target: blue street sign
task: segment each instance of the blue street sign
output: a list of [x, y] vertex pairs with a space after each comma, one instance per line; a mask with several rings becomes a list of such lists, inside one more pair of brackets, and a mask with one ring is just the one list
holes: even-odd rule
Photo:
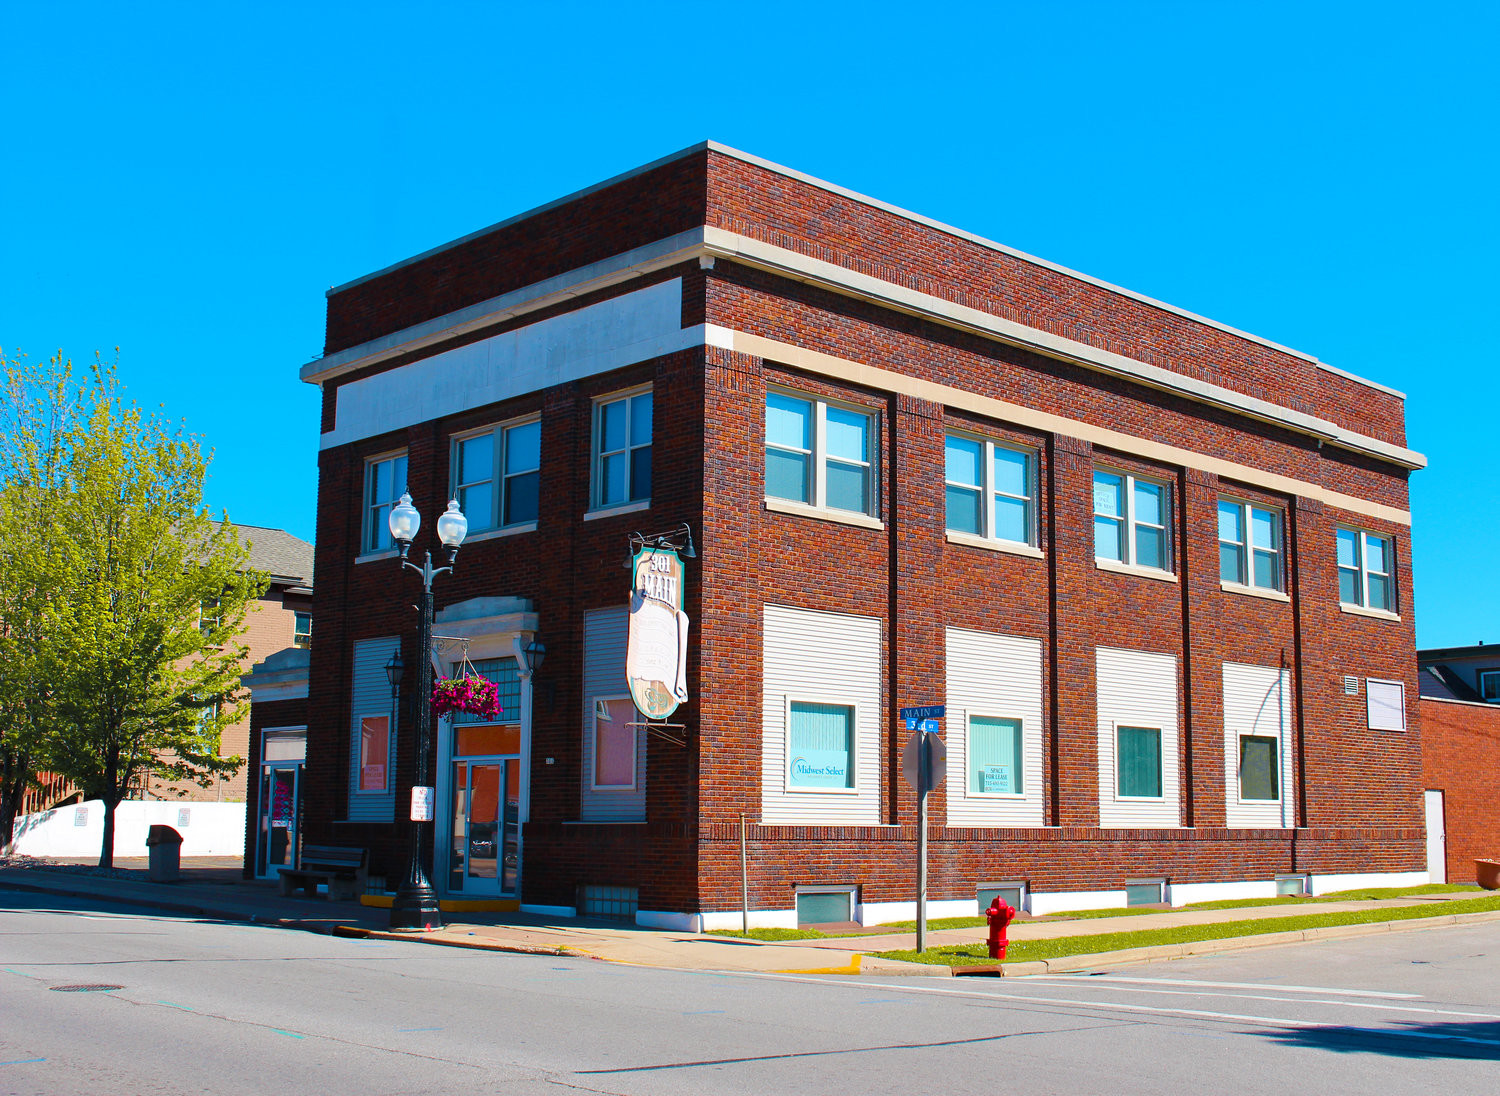
[[918, 730], [921, 721], [919, 719], [911, 718], [906, 718], [904, 721], [907, 730], [912, 731]]
[[921, 731], [936, 733], [939, 731], [939, 721], [936, 719], [923, 719], [919, 722]]
[[945, 717], [945, 705], [926, 705], [901, 708], [898, 713], [903, 720], [941, 718]]

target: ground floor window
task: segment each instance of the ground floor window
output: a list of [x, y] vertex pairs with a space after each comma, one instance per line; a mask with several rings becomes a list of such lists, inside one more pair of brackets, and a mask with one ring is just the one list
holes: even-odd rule
[[1162, 798], [1161, 730], [1157, 728], [1122, 726], [1117, 727], [1117, 757], [1118, 793], [1121, 797], [1140, 798]]
[[804, 789], [846, 789], [854, 787], [852, 758], [854, 709], [848, 705], [793, 700], [789, 707], [789, 762], [788, 787]]
[[987, 795], [1020, 795], [1024, 793], [1022, 754], [1022, 724], [1020, 719], [977, 715], [970, 715], [968, 719], [969, 786], [970, 794]]
[[1240, 740], [1240, 795], [1243, 800], [1279, 800], [1278, 740], [1268, 736], [1241, 735]]

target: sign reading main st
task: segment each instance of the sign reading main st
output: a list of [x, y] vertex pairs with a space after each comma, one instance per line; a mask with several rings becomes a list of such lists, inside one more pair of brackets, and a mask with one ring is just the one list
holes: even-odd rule
[[686, 665], [689, 620], [683, 609], [685, 567], [677, 552], [669, 548], [644, 546], [632, 558], [632, 586], [626, 659], [626, 674], [631, 695], [637, 709], [648, 718], [665, 719], [688, 699]]

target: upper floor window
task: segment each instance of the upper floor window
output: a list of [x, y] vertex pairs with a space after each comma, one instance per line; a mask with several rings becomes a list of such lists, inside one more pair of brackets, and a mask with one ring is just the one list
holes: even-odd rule
[[1031, 546], [1036, 543], [1034, 458], [1030, 453], [1000, 445], [990, 441], [950, 435], [945, 440], [946, 525], [949, 531]]
[[772, 391], [767, 393], [765, 495], [815, 507], [875, 516], [874, 414], [816, 399]]
[[312, 613], [304, 611], [294, 611], [294, 630], [293, 643], [296, 648], [310, 648], [311, 644], [312, 622]]
[[539, 509], [540, 421], [532, 419], [455, 438], [453, 444], [451, 493], [468, 519], [470, 533], [536, 522]]
[[200, 599], [198, 623], [200, 633], [207, 638], [221, 626], [221, 608], [220, 597], [212, 596]]
[[1392, 540], [1366, 531], [1340, 528], [1337, 532], [1337, 558], [1340, 604], [1389, 612], [1396, 610]]
[[1221, 582], [1279, 592], [1283, 589], [1282, 566], [1282, 517], [1279, 511], [1236, 500], [1220, 499], [1218, 506], [1218, 527]]
[[594, 469], [593, 474], [594, 507], [601, 508], [650, 499], [652, 483], [652, 460], [651, 451], [653, 406], [652, 391], [646, 390], [600, 401], [595, 404], [593, 434]]
[[1093, 479], [1094, 532], [1096, 559], [1147, 568], [1170, 570], [1168, 524], [1170, 494], [1166, 484], [1137, 477], [1130, 473], [1096, 470]]
[[362, 546], [363, 552], [375, 552], [395, 546], [388, 527], [389, 511], [407, 489], [407, 454], [403, 453], [367, 460], [365, 470]]
[[1481, 698], [1487, 702], [1500, 701], [1500, 670], [1478, 671], [1477, 680]]

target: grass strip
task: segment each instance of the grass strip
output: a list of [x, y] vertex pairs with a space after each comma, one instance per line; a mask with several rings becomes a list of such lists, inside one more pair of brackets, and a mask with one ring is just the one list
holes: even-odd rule
[[[1012, 942], [1007, 950], [1007, 963], [1094, 954], [1134, 948], [1241, 937], [1318, 928], [1421, 919], [1475, 912], [1500, 911], [1500, 894], [1484, 897], [1420, 905], [1202, 924], [1129, 932], [1107, 933]], [[929, 949], [923, 953], [907, 950], [872, 953], [877, 957], [942, 965], [964, 965], [989, 961], [987, 946], [983, 943]]]

